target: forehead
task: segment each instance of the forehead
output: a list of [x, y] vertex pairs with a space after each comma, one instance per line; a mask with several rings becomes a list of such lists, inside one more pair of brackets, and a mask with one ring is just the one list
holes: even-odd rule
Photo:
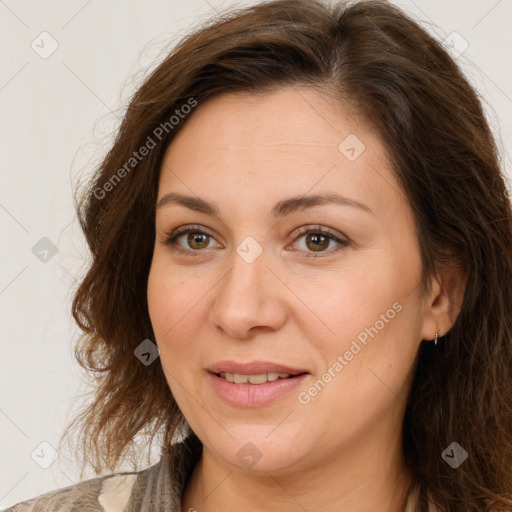
[[[293, 151], [299, 144], [305, 152], [309, 148], [315, 153], [319, 148], [336, 149], [344, 132], [355, 134], [368, 138], [370, 130], [351, 108], [344, 109], [328, 95], [311, 88], [291, 86], [264, 92], [253, 93], [243, 92], [221, 94], [207, 100], [196, 108], [168, 149], [174, 153], [173, 147], [191, 139], [201, 137], [201, 146], [196, 149], [211, 148], [221, 148], [225, 150], [260, 148], [265, 151], [282, 152]], [[379, 140], [377, 134], [372, 134], [373, 139]]]
[[248, 205], [252, 199], [265, 197], [269, 200], [291, 195], [335, 191], [355, 198], [365, 196], [375, 210], [383, 210], [390, 201], [405, 201], [392, 172], [386, 150], [379, 136], [347, 109], [314, 89], [289, 87], [262, 93], [228, 93], [214, 97], [201, 104], [187, 120], [166, 151], [160, 175], [159, 197], [170, 190], [204, 197], [221, 196], [228, 201]]

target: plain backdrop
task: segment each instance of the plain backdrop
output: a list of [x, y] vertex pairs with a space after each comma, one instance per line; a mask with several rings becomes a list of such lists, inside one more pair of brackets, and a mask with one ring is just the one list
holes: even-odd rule
[[[1, 130], [0, 143], [1, 175], [0, 201], [1, 245], [0, 304], [1, 319], [0, 420], [0, 508], [78, 481], [78, 464], [64, 454], [52, 454], [79, 398], [78, 394], [84, 391], [82, 373], [73, 357], [73, 347], [79, 333], [70, 316], [71, 297], [87, 263], [88, 254], [73, 210], [73, 188], [78, 178], [85, 179], [102, 157], [126, 103], [137, 84], [173, 44], [198, 23], [226, 7], [255, 3], [212, 0], [151, 0], [140, 2], [86, 0], [58, 1], [0, 0], [0, 32], [1, 42], [0, 87]], [[500, 145], [505, 170], [511, 176], [512, 106], [512, 67], [508, 64], [512, 47], [512, 0], [456, 0], [402, 0], [394, 2], [412, 15], [439, 39], [444, 39], [484, 102], [488, 118]], [[154, 452], [148, 454], [147, 464], [159, 461]]]

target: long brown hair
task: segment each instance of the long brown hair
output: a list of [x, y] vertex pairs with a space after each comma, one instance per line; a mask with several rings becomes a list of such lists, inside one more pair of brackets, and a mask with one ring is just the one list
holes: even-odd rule
[[[459, 265], [468, 275], [461, 310], [453, 327], [437, 346], [427, 341], [420, 346], [419, 360], [403, 423], [404, 453], [419, 492], [414, 511], [426, 511], [428, 496], [443, 511], [511, 510], [512, 504], [512, 226], [511, 204], [495, 143], [477, 95], [442, 45], [399, 9], [383, 1], [344, 2], [331, 6], [315, 0], [275, 0], [220, 15], [180, 42], [143, 83], [131, 100], [115, 141], [89, 185], [76, 202], [80, 220], [93, 260], [73, 300], [73, 315], [83, 332], [75, 351], [79, 362], [90, 374], [96, 386], [95, 397], [68, 428], [79, 426], [84, 459], [96, 469], [115, 468], [128, 452], [138, 434], [145, 433], [150, 443], [158, 433], [164, 450], [187, 424], [172, 396], [160, 363], [144, 365], [133, 354], [142, 340], [154, 338], [145, 295], [155, 235], [154, 219], [159, 173], [164, 152], [195, 107], [213, 95], [231, 91], [259, 92], [283, 86], [304, 85], [314, 87], [351, 107], [376, 129], [387, 147], [397, 179], [413, 208], [421, 250], [425, 290], [431, 277], [441, 265]], [[453, 441], [459, 443], [469, 454], [467, 461], [453, 470], [440, 455]]]

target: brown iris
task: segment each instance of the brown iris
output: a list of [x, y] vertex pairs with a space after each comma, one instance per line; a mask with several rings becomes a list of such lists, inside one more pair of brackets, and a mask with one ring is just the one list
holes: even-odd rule
[[[317, 252], [328, 247], [329, 243], [329, 238], [323, 235], [314, 233], [312, 234], [308, 234], [306, 238], [306, 243], [308, 246], [308, 247]], [[308, 241], [310, 241], [314, 244], [311, 246], [308, 245]], [[321, 242], [320, 239], [324, 239]]]
[[[189, 243], [190, 247], [194, 248], [195, 249], [202, 249], [208, 246], [209, 236], [205, 234], [199, 233], [194, 233], [192, 232], [188, 234], [187, 239], [187, 243]], [[197, 243], [197, 245], [193, 245]]]

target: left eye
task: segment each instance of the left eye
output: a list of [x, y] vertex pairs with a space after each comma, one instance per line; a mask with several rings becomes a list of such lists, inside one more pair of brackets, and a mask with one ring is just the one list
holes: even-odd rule
[[[315, 228], [300, 228], [299, 235], [297, 240], [304, 239], [305, 251], [304, 257], [318, 257], [316, 253], [329, 253], [336, 252], [342, 248], [351, 244], [347, 240], [343, 239], [330, 230], [322, 227], [317, 227]], [[331, 242], [339, 248], [335, 250], [325, 250], [330, 246]]]
[[[310, 228], [299, 228], [294, 241], [304, 239], [305, 245], [305, 249], [301, 250], [305, 257], [318, 257], [316, 253], [331, 253], [350, 245], [349, 241], [337, 235], [329, 229], [321, 227]], [[178, 251], [196, 255], [200, 252], [209, 249], [209, 245], [210, 239], [214, 239], [214, 236], [195, 227], [184, 227], [178, 229], [162, 238], [161, 242], [165, 245], [171, 246]], [[339, 249], [326, 251], [332, 243], [338, 246]], [[187, 249], [179, 242], [186, 235]]]

